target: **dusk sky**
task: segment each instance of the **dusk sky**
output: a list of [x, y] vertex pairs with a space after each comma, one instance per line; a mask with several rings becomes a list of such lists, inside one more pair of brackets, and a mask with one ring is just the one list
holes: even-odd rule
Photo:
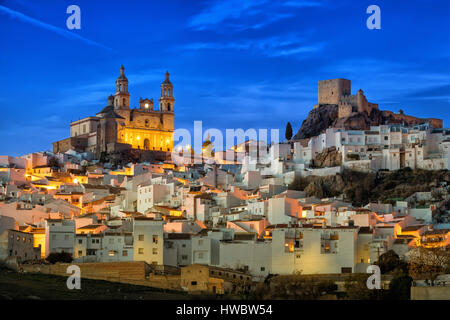
[[[352, 80], [352, 94], [361, 87], [369, 101], [380, 104], [380, 108], [422, 117], [443, 118], [445, 127], [450, 125], [450, 1], [378, 1], [293, 0], [163, 1], [124, 1], [0, 0], [0, 109], [0, 155], [17, 156], [32, 152], [52, 149], [52, 142], [69, 137], [70, 121], [94, 115], [106, 105], [106, 98], [115, 91], [115, 81], [122, 63], [128, 78], [132, 107], [136, 107], [140, 97], [158, 100], [165, 70], [170, 71], [175, 97], [175, 128], [192, 128], [194, 120], [203, 120], [203, 128], [267, 128], [279, 128], [282, 138], [287, 121], [291, 122], [295, 133], [317, 100], [317, 82], [324, 79], [345, 78]], [[66, 7], [76, 3], [81, 9], [81, 30], [67, 30], [66, 25]], [[366, 8], [373, 3], [381, 7], [381, 30], [368, 30]]]

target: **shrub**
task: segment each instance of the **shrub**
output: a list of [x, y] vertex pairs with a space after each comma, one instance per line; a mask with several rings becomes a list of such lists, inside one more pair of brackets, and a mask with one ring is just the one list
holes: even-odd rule
[[51, 253], [47, 256], [46, 260], [51, 263], [54, 264], [58, 262], [67, 263], [71, 263], [73, 260], [72, 255], [69, 253], [62, 251], [64, 252], [56, 253]]

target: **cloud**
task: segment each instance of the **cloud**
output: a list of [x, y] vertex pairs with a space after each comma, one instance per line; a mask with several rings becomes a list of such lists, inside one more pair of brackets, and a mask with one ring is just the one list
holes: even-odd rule
[[323, 2], [315, 1], [293, 0], [292, 1], [288, 1], [282, 4], [285, 6], [290, 7], [302, 8], [307, 7], [315, 7], [322, 6], [323, 4]]
[[72, 39], [79, 40], [89, 45], [99, 47], [108, 50], [112, 50], [112, 49], [99, 43], [86, 38], [62, 28], [57, 27], [46, 23], [28, 16], [22, 13], [8, 8], [4, 6], [0, 5], [0, 13], [7, 14], [11, 19], [16, 19], [22, 22], [31, 24], [40, 28], [53, 32], [62, 36], [68, 39]]
[[305, 39], [292, 34], [289, 35], [277, 36], [260, 39], [245, 39], [240, 41], [230, 42], [199, 42], [191, 43], [178, 47], [178, 49], [195, 51], [200, 50], [241, 50], [252, 51], [253, 53], [260, 54], [270, 57], [274, 57], [293, 56], [300, 57], [310, 53], [321, 51], [325, 46], [325, 43], [321, 42], [317, 43], [307, 43]]
[[450, 99], [450, 84], [446, 84], [446, 85], [433, 86], [433, 87], [415, 92], [409, 95], [409, 97], [425, 99], [427, 100], [430, 99]]
[[244, 12], [262, 4], [267, 3], [267, 0], [230, 0], [228, 1], [217, 1], [213, 3], [199, 14], [193, 17], [189, 23], [189, 26], [199, 30], [207, 29], [207, 28], [220, 23], [228, 19], [239, 19]]
[[289, 18], [294, 17], [293, 9], [316, 7], [323, 5], [322, 1], [306, 0], [282, 0], [278, 1], [260, 0], [236, 0], [218, 1], [211, 2], [203, 11], [191, 18], [188, 25], [195, 30], [217, 29], [220, 24], [220, 28], [233, 29], [236, 31], [242, 31], [248, 29], [259, 29], [265, 26], [273, 23], [277, 21]]

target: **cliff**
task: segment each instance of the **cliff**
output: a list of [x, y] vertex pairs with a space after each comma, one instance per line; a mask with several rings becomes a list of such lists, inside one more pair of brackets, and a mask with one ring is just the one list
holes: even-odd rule
[[384, 124], [392, 124], [396, 123], [400, 124], [411, 125], [421, 124], [429, 122], [436, 128], [442, 128], [442, 120], [431, 118], [419, 118], [389, 111], [384, 111], [377, 109], [372, 109], [370, 114], [363, 112], [356, 112], [347, 117], [340, 118], [338, 117], [339, 111], [338, 105], [328, 104], [322, 104], [310, 111], [307, 118], [303, 122], [301, 127], [294, 138], [296, 140], [308, 138], [316, 136], [325, 131], [329, 127], [349, 129], [350, 130], [369, 130], [370, 126], [374, 126]]

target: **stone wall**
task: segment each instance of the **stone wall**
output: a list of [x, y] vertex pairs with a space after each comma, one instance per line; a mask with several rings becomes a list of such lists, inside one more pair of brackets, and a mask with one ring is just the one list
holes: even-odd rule
[[450, 300], [450, 286], [423, 286], [425, 287], [417, 286], [412, 286], [411, 289], [411, 300]]
[[[112, 281], [141, 280], [146, 280], [146, 262], [132, 262], [121, 262], [99, 263], [82, 263], [74, 264], [80, 267], [81, 273], [81, 277], [92, 279]], [[53, 265], [22, 265], [21, 267], [24, 272], [41, 273], [63, 276], [70, 276], [66, 272], [68, 267], [73, 264], [62, 263], [58, 263]]]
[[[94, 263], [80, 263], [74, 264], [80, 267], [82, 278], [125, 283], [163, 289], [182, 291], [180, 283], [180, 275], [161, 275], [150, 273], [152, 267], [142, 261], [133, 261], [129, 262], [116, 262]], [[51, 265], [21, 265], [22, 272], [49, 274], [68, 277], [67, 268], [73, 264], [62, 263]]]

